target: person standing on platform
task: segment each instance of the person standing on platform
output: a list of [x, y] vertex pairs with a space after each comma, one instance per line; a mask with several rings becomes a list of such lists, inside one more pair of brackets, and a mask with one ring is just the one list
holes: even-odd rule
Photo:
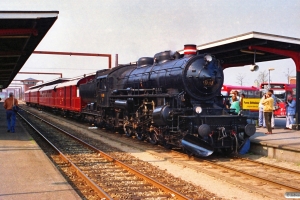
[[263, 127], [265, 125], [264, 121], [263, 108], [264, 107], [262, 103], [262, 102], [265, 98], [265, 96], [264, 94], [259, 103], [259, 110], [258, 125], [259, 127]]
[[234, 109], [234, 114], [239, 114], [240, 110], [240, 102], [238, 100], [236, 95], [233, 95], [232, 98], [232, 102], [230, 108], [230, 109]]
[[296, 111], [296, 102], [293, 98], [292, 95], [288, 95], [287, 97], [286, 106], [286, 126], [285, 130], [286, 129], [292, 130], [292, 124], [294, 124], [294, 119]]
[[272, 94], [269, 90], [265, 96], [265, 98], [262, 102], [263, 107], [264, 105], [263, 109], [265, 122], [268, 132], [265, 134], [272, 134], [271, 120], [273, 112], [274, 100], [272, 97]]
[[273, 130], [275, 128], [275, 124], [274, 113], [275, 109], [277, 106], [277, 99], [275, 95], [274, 96], [274, 91], [270, 89], [269, 91], [272, 93], [272, 97], [274, 101], [273, 110], [273, 112], [271, 120], [271, 126]]
[[12, 109], [14, 105], [18, 106], [18, 100], [14, 98], [14, 94], [12, 93], [13, 92], [9, 93], [9, 98], [5, 99], [4, 103], [3, 105], [6, 110], [7, 128], [7, 132], [11, 132], [14, 133], [15, 131], [16, 114], [14, 110]]

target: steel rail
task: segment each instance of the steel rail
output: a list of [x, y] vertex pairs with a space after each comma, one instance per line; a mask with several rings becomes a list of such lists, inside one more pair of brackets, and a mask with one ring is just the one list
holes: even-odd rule
[[[196, 161], [203, 162], [223, 168], [238, 172], [249, 176], [252, 177], [263, 180], [267, 182], [270, 182], [279, 186], [283, 187], [287, 189], [291, 189], [293, 191], [298, 192], [300, 191], [300, 187], [289, 186], [289, 185], [279, 183], [275, 181], [265, 178], [254, 175], [250, 173], [245, 172], [241, 170], [236, 169], [233, 167], [228, 166], [218, 163], [216, 162], [218, 161], [211, 161], [192, 156], [188, 156], [190, 160], [191, 158]], [[257, 164], [264, 165], [273, 168], [283, 170], [289, 172], [294, 173], [300, 176], [300, 172], [295, 170], [286, 168], [257, 161], [248, 159], [242, 158], [238, 156], [234, 156], [235, 159], [240, 159], [244, 161], [251, 162]], [[181, 154], [182, 154], [183, 157], [187, 157], [187, 155], [177, 151], [172, 150], [170, 151], [175, 152]]]
[[288, 190], [288, 191], [295, 192], [299, 192], [300, 190], [300, 188], [298, 187], [291, 186], [283, 184], [277, 182], [266, 178], [260, 177], [250, 173], [242, 171], [243, 170], [236, 169], [233, 167], [228, 166], [218, 163], [215, 162], [217, 161], [210, 161], [198, 158], [194, 160], [199, 160], [199, 161], [208, 163], [209, 164], [217, 166], [222, 168], [231, 170], [237, 172], [238, 172], [245, 175], [258, 179], [263, 180], [284, 188]]
[[282, 170], [293, 173], [298, 174], [300, 177], [300, 171], [295, 170], [282, 167], [274, 165], [268, 164], [269, 163], [264, 163], [259, 161], [251, 160], [249, 159], [236, 156], [235, 158], [234, 156], [234, 158], [249, 162], [255, 163], [258, 164], [263, 165], [274, 168]]
[[[95, 183], [89, 178], [71, 161], [58, 149], [45, 137], [44, 138], [43, 134], [39, 131], [27, 120], [19, 113], [17, 114], [32, 128], [51, 146], [59, 155], [63, 160], [69, 164], [70, 164], [71, 167], [77, 174], [79, 176], [84, 180], [85, 180], [88, 185], [98, 194], [98, 196], [104, 200], [113, 200], [113, 198], [111, 197]], [[36, 117], [36, 116], [31, 113], [27, 111], [25, 111], [31, 114]]]
[[33, 116], [37, 118], [43, 122], [62, 132], [72, 138], [76, 140], [87, 147], [96, 152], [107, 160], [127, 170], [146, 181], [150, 183], [154, 186], [162, 190], [167, 193], [169, 193], [174, 197], [175, 197], [179, 200], [186, 200], [191, 199], [163, 184], [156, 181], [150, 177], [136, 170], [122, 162], [110, 156], [104, 152], [89, 144], [80, 139], [75, 136], [72, 135], [66, 131], [43, 119], [28, 111], [25, 112], [27, 112]]
[[[295, 192], [299, 192], [300, 188], [295, 187], [283, 184], [267, 179], [254, 175], [250, 174], [252, 173], [247, 173], [241, 170], [235, 169], [235, 168], [224, 165], [215, 162], [218, 162], [216, 161], [208, 161], [208, 160], [192, 156], [189, 156], [176, 150], [171, 150], [171, 152], [178, 154], [183, 157], [188, 157], [189, 161], [191, 159], [198, 162], [206, 163], [210, 165], [219, 167], [223, 169], [227, 169], [250, 177], [258, 180], [262, 180], [276, 185], [283, 188], [287, 189], [287, 191]], [[289, 172], [295, 173], [299, 175], [300, 175], [300, 172], [295, 170], [289, 169], [282, 167], [264, 163], [258, 161], [254, 161], [247, 159], [242, 158], [243, 160], [264, 165], [278, 169], [285, 170]], [[198, 168], [193, 165], [190, 165], [186, 163], [184, 165], [189, 167], [195, 170], [199, 170]], [[211, 176], [215, 177], [215, 175], [206, 170], [202, 169], [202, 172], [204, 172]], [[151, 152], [153, 154], [159, 157], [160, 157], [160, 154], [155, 153]], [[233, 183], [237, 185], [240, 183], [234, 181]], [[276, 195], [271, 197], [277, 199]], [[173, 160], [173, 158], [169, 158], [168, 160]], [[226, 179], [224, 180], [231, 181], [227, 179]], [[259, 191], [258, 194], [260, 194]]]

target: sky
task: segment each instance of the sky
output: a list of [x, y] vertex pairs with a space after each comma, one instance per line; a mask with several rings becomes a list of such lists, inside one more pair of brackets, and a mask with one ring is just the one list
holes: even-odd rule
[[[136, 61], [141, 57], [153, 57], [156, 53], [168, 50], [176, 51], [183, 49], [185, 44], [193, 44], [200, 45], [254, 31], [296, 38], [300, 38], [300, 0], [270, 0], [171, 0], [60, 0], [0, 0], [0, 10], [7, 11], [59, 11], [58, 18], [35, 50], [40, 51], [52, 51], [109, 54], [113, 56], [112, 64], [115, 65], [115, 55], [118, 54], [118, 63], [123, 64]], [[85, 74], [89, 74], [108, 67], [107, 58], [97, 57], [51, 55], [32, 54], [22, 68], [20, 72], [41, 72], [62, 73], [64, 78], [73, 78]], [[245, 76], [242, 85], [254, 85], [260, 72], [268, 72], [268, 68], [276, 69], [270, 72], [270, 82], [287, 82], [286, 75], [295, 76], [296, 70], [294, 62], [290, 59], [258, 63], [259, 71], [251, 72], [248, 66], [229, 68], [224, 70], [224, 84], [238, 85], [237, 75]], [[47, 81], [60, 77], [56, 75], [40, 75], [18, 74], [15, 79], [22, 80], [30, 78]]]

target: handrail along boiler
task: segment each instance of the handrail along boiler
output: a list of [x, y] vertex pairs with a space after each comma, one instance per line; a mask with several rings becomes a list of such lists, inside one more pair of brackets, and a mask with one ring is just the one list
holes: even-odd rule
[[115, 129], [120, 127], [128, 137], [134, 136], [139, 140], [147, 139], [150, 143], [155, 144], [159, 143], [168, 148], [179, 147], [192, 154], [199, 156], [208, 156], [217, 150], [225, 153], [235, 151], [242, 147], [246, 140], [255, 133], [255, 125], [247, 123], [247, 117], [233, 114], [224, 107], [221, 91], [224, 80], [223, 69], [217, 59], [208, 54], [199, 54], [195, 45], [185, 45], [184, 55], [167, 51], [158, 53], [153, 57], [142, 57], [137, 62], [97, 71], [95, 79], [88, 83], [79, 86], [80, 96], [84, 105], [81, 115], [86, 120], [98, 126]]

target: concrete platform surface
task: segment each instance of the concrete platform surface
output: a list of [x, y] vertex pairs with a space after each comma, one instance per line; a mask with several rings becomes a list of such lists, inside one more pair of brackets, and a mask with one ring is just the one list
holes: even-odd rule
[[77, 193], [72, 188], [58, 170], [22, 126], [18, 119], [16, 123], [15, 133], [7, 133], [6, 116], [2, 101], [0, 104], [0, 200], [33, 200], [37, 199], [42, 200], [52, 200], [81, 199]]
[[300, 163], [300, 130], [285, 130], [283, 125], [282, 127], [277, 127], [272, 130], [273, 134], [264, 134], [268, 130], [265, 128], [258, 128], [255, 134], [250, 138], [251, 144], [251, 152], [261, 155], [266, 156], [277, 159], [296, 163]]
[[271, 146], [279, 148], [288, 149], [300, 152], [300, 131], [292, 130], [286, 130], [282, 128], [276, 128], [272, 130], [273, 134], [266, 134], [264, 133], [268, 131], [267, 130], [266, 128], [257, 128], [257, 130], [255, 134], [250, 138], [251, 142], [258, 143], [262, 145]]

